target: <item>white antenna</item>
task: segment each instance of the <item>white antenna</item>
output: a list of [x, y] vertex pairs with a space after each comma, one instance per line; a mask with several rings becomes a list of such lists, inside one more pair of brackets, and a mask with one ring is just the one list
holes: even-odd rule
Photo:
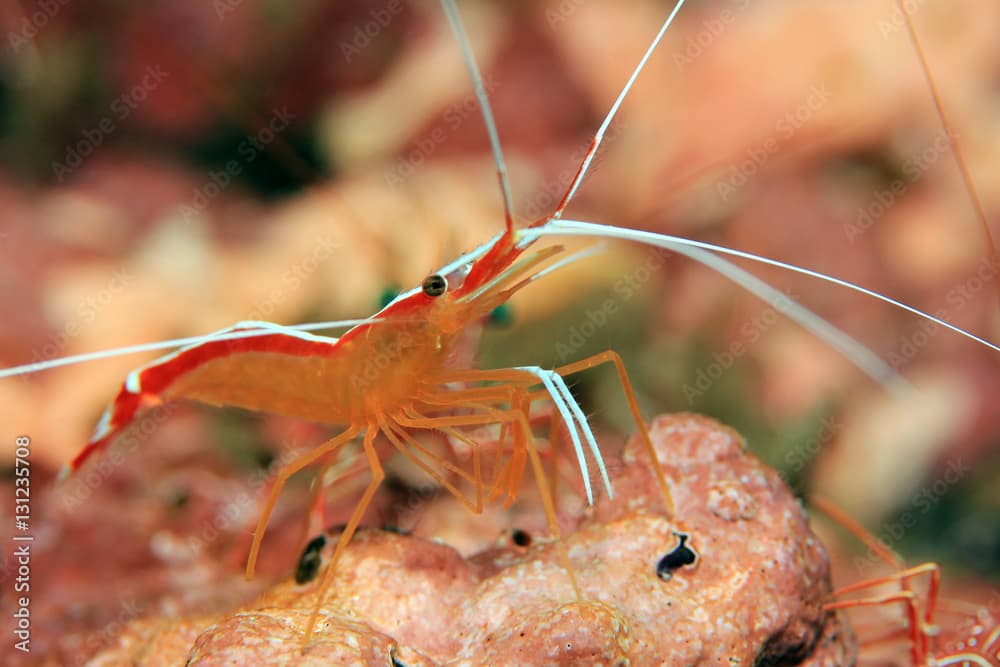
[[[32, 373], [69, 365], [143, 352], [170, 349], [184, 346], [197, 345], [205, 342], [231, 340], [286, 333], [352, 327], [379, 320], [369, 318], [363, 319], [333, 321], [284, 326], [263, 322], [252, 321], [242, 322], [219, 332], [203, 335], [134, 345], [70, 356], [0, 369], [0, 378]], [[336, 341], [336, 339], [299, 333], [304, 339], [326, 342]], [[252, 329], [235, 331], [238, 327], [257, 327]]]
[[495, 121], [483, 81], [454, 0], [442, 0], [442, 5], [461, 51], [463, 60], [473, 84], [476, 96], [488, 134], [503, 198], [506, 223], [508, 232], [513, 232], [513, 206], [510, 185]]
[[616, 99], [593, 138], [591, 145], [569, 188], [553, 214], [552, 218], [558, 219], [574, 196], [586, 175], [592, 161], [603, 140], [606, 131], [616, 115], [623, 101], [667, 30], [686, 0], [678, 0], [657, 34]]
[[[663, 234], [657, 234], [624, 228], [614, 228], [593, 223], [565, 220], [552, 223], [560, 229], [565, 225], [569, 228], [575, 227], [580, 229], [595, 228], [602, 230], [600, 235], [613, 236], [609, 229], [616, 229], [624, 232], [617, 237], [657, 245], [665, 245], [638, 238], [642, 236], [657, 237], [668, 243], [693, 247], [738, 257], [774, 266], [834, 284], [882, 301], [944, 327], [991, 349], [1000, 352], [1000, 346], [946, 321], [880, 293], [842, 279], [812, 270], [751, 253], [709, 243]], [[573, 234], [573, 232], [559, 231], [560, 234]], [[597, 235], [593, 233], [584, 235]]]
[[632, 241], [680, 252], [728, 277], [754, 293], [841, 352], [859, 368], [881, 384], [899, 380], [898, 373], [862, 344], [844, 333], [817, 315], [749, 273], [712, 253], [727, 254], [782, 268], [838, 285], [880, 300], [938, 324], [996, 351], [1000, 351], [1000, 346], [938, 318], [879, 293], [835, 277], [750, 253], [708, 243], [669, 235], [573, 220], [551, 220], [543, 226], [519, 231], [519, 238], [523, 240], [547, 236], [592, 236]]

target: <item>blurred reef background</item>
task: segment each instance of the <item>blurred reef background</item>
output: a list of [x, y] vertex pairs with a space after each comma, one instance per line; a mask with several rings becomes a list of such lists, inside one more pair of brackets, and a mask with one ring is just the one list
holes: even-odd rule
[[[401, 0], [234, 0], [150, 2], [23, 0], [0, 6], [0, 361], [6, 366], [210, 331], [250, 318], [290, 323], [363, 317], [377, 310], [386, 293], [405, 288], [500, 230], [502, 210], [486, 136], [459, 53], [436, 3]], [[996, 262], [962, 184], [914, 48], [894, 2], [698, 2], [685, 9], [630, 95], [568, 217], [708, 240], [834, 275], [927, 310], [994, 342], [1000, 340]], [[770, 267], [744, 266], [865, 343], [917, 389], [897, 396], [873, 384], [836, 352], [724, 278], [682, 258], [613, 242], [603, 255], [556, 273], [516, 297], [505, 326], [485, 326], [478, 357], [481, 366], [558, 365], [610, 348], [623, 355], [646, 415], [687, 410], [707, 414], [733, 427], [804, 498], [819, 492], [837, 501], [910, 562], [940, 561], [951, 594], [1000, 608], [1000, 354], [865, 296]], [[125, 619], [241, 601], [293, 567], [308, 483], [293, 484], [275, 517], [276, 535], [265, 544], [262, 583], [242, 584], [240, 571], [260, 489], [273, 461], [322, 440], [328, 428], [260, 415], [177, 406], [150, 417], [104, 466], [57, 486], [54, 473], [79, 450], [128, 371], [146, 360], [132, 355], [0, 381], [3, 467], [12, 472], [15, 435], [31, 435], [39, 643], [76, 656], [106, 640]], [[536, 219], [553, 210], [590, 143], [591, 136], [668, 10], [662, 2], [460, 2], [491, 98], [521, 220]], [[1000, 7], [988, 0], [920, 3], [913, 18], [994, 235], [1000, 235], [1000, 46], [994, 38]], [[613, 372], [598, 370], [572, 378], [574, 390], [601, 431], [624, 441], [632, 426]], [[839, 583], [883, 572], [843, 531], [825, 528]], [[413, 491], [414, 482], [401, 470], [384, 502]], [[508, 526], [487, 523], [477, 527], [486, 542]], [[221, 571], [233, 585], [203, 589]], [[180, 562], [191, 575], [185, 582], [168, 573]], [[4, 498], [12, 497], [13, 473], [4, 476]]]

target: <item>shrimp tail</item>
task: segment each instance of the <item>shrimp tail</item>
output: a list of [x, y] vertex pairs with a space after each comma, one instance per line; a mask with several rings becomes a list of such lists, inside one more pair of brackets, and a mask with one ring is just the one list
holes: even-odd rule
[[115, 436], [132, 423], [146, 402], [141, 395], [132, 393], [124, 386], [114, 401], [105, 411], [99, 421], [91, 438], [83, 449], [75, 456], [67, 467], [63, 469], [60, 476], [65, 477], [75, 472], [93, 455], [104, 450]]

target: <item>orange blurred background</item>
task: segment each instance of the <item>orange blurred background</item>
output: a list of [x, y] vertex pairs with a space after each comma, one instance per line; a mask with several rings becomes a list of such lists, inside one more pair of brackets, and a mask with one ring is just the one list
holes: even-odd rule
[[[486, 136], [457, 47], [436, 3], [395, 0], [281, 3], [273, 0], [177, 0], [168, 3], [24, 2], [0, 8], [5, 43], [0, 90], [0, 361], [7, 366], [155, 340], [206, 333], [249, 318], [289, 323], [361, 317], [377, 310], [386, 291], [406, 287], [499, 231], [502, 211]], [[916, 54], [894, 1], [731, 1], [686, 6], [627, 100], [567, 217], [687, 236], [750, 251], [850, 280], [944, 318], [989, 340], [1000, 340], [996, 263], [961, 181]], [[911, 561], [940, 560], [959, 595], [999, 604], [1000, 498], [1000, 354], [865, 296], [769, 267], [742, 265], [869, 346], [913, 386], [896, 394], [876, 385], [833, 350], [724, 278], [681, 258], [614, 242], [603, 256], [564, 269], [517, 295], [511, 327], [485, 331], [479, 357], [482, 366], [564, 363], [611, 347], [623, 355], [646, 415], [689, 410], [710, 414], [744, 433], [752, 450], [782, 472], [798, 493], [830, 496]], [[465, 2], [460, 5], [490, 93], [509, 166], [518, 217], [528, 221], [553, 210], [606, 111], [669, 9], [661, 2]], [[1000, 7], [988, 0], [925, 1], [913, 13], [928, 60], [995, 236], [1000, 198], [999, 46], [994, 38]], [[258, 460], [322, 438], [323, 429], [260, 417], [182, 407], [156, 422], [161, 450], [125, 452], [129, 481], [86, 494], [87, 513], [111, 516], [115, 501], [147, 485], [159, 503], [177, 466], [208, 457], [204, 511], [243, 489]], [[101, 411], [141, 354], [0, 380], [0, 455], [11, 470], [16, 434], [31, 435], [40, 531], [45, 517], [83, 511], [48, 480], [83, 445]], [[627, 433], [631, 423], [613, 375], [596, 371], [574, 379], [574, 392], [605, 432]], [[842, 531], [823, 529], [843, 582], [881, 572]], [[177, 536], [198, 525], [181, 507], [169, 520]], [[76, 627], [108, 627], [115, 607]], [[138, 561], [150, 535], [135, 530]], [[292, 560], [275, 555], [275, 573]]]

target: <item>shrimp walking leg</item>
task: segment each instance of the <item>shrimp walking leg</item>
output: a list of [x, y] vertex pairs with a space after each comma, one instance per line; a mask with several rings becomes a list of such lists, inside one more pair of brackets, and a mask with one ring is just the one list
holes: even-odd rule
[[351, 441], [359, 432], [361, 428], [357, 425], [351, 425], [347, 430], [332, 438], [322, 445], [300, 456], [290, 463], [282, 467], [276, 474], [274, 482], [263, 507], [255, 532], [246, 568], [246, 576], [249, 580], [253, 577], [262, 540], [273, 509], [278, 497], [286, 482], [293, 474], [319, 460]]
[[[893, 628], [890, 632], [859, 640], [865, 647], [886, 646], [890, 648], [908, 641], [910, 659], [915, 667], [943, 666], [956, 664], [1000, 667], [1000, 655], [994, 645], [1000, 638], [1000, 628], [991, 612], [985, 608], [960, 601], [939, 598], [941, 572], [939, 564], [930, 562], [908, 568], [901, 558], [860, 524], [828, 500], [814, 497], [811, 503], [853, 534], [873, 553], [897, 571], [887, 575], [855, 582], [832, 592], [831, 601], [823, 606], [827, 611], [902, 605], [906, 618], [906, 626]], [[962, 615], [972, 623], [972, 631], [964, 630], [958, 643], [942, 641], [954, 630], [946, 625], [939, 625], [936, 619], [938, 611]], [[920, 578], [926, 578], [926, 587], [921, 590], [914, 585]], [[848, 595], [861, 592], [862, 597], [843, 599]], [[879, 591], [874, 589], [885, 586], [897, 587]], [[941, 653], [943, 646], [949, 653]]]
[[[332, 575], [345, 548], [353, 537], [362, 517], [370, 504], [375, 492], [383, 481], [385, 474], [374, 448], [374, 440], [380, 430], [377, 424], [368, 422], [363, 442], [364, 451], [370, 467], [372, 478], [361, 498], [358, 502], [339, 538], [332, 557], [322, 577], [318, 590], [316, 602], [309, 617], [303, 640], [303, 648], [309, 643], [332, 580]], [[356, 431], [360, 429], [355, 425], [350, 429]]]
[[529, 403], [537, 398], [548, 397], [552, 400], [563, 421], [567, 426], [580, 468], [588, 503], [593, 505], [593, 494], [586, 459], [582, 448], [585, 441], [597, 464], [609, 496], [613, 496], [613, 492], [604, 462], [592, 431], [585, 416], [560, 375], [553, 371], [534, 366], [526, 366], [512, 369], [451, 371], [438, 379], [442, 382], [498, 382], [509, 383], [526, 388], [540, 384], [544, 385], [545, 391], [529, 394]]
[[[508, 484], [508, 497], [512, 499], [521, 483], [525, 463], [530, 463], [542, 501], [551, 536], [559, 543], [559, 555], [577, 600], [583, 598], [575, 574], [564, 546], [560, 541], [561, 533], [547, 475], [537, 448], [534, 443], [528, 418], [531, 400], [522, 387], [514, 386], [512, 407], [508, 409], [495, 409], [485, 414], [457, 415], [418, 418], [394, 417], [396, 422], [408, 428], [438, 428], [442, 426], [465, 425], [480, 425], [513, 423], [514, 453], [511, 468], [506, 476]], [[493, 380], [497, 376], [510, 377], [519, 375], [508, 371], [473, 371], [481, 381]]]
[[[463, 415], [425, 416], [414, 410], [409, 411], [408, 416], [395, 415], [394, 420], [401, 426], [413, 429], [440, 429], [444, 427], [504, 424], [514, 424], [513, 433], [514, 438], [513, 455], [504, 470], [494, 480], [490, 495], [495, 495], [495, 490], [503, 481], [507, 481], [507, 497], [512, 500], [523, 476], [523, 466], [534, 447], [525, 409], [527, 393], [512, 387], [515, 398], [512, 403], [513, 407], [508, 409], [487, 408], [485, 412]], [[551, 498], [546, 502], [547, 495], [543, 494], [551, 524], [555, 521], [554, 509], [549, 512]], [[545, 481], [544, 474], [541, 479]]]
[[[493, 479], [486, 497], [486, 502], [492, 502], [500, 493], [500, 483], [510, 466], [510, 461], [501, 471], [501, 462], [510, 422], [503, 422], [501, 426], [501, 432], [495, 446], [495, 455]], [[457, 441], [464, 443], [472, 454], [473, 459], [474, 475], [481, 478], [481, 444], [462, 432], [451, 426], [439, 426], [434, 429]], [[404, 408], [405, 418], [411, 420], [419, 420], [425, 417], [410, 405]], [[438, 401], [435, 405], [440, 407], [448, 403]], [[498, 400], [503, 400], [504, 396], [500, 396]]]
[[[385, 421], [380, 422], [382, 431], [395, 448], [409, 460], [430, 476], [441, 486], [447, 490], [471, 512], [475, 514], [482, 514], [483, 504], [483, 487], [478, 464], [474, 464], [474, 472], [472, 476], [439, 457], [434, 455], [425, 448], [410, 434], [406, 430], [391, 422]], [[442, 467], [472, 483], [475, 488], [475, 499], [471, 500], [441, 474], [432, 469], [430, 465], [419, 457], [412, 450], [416, 450]]]
[[[468, 388], [457, 391], [452, 390], [424, 393], [422, 401], [439, 409], [443, 407], [476, 408], [485, 413], [497, 415], [496, 404], [513, 406], [519, 405], [527, 393], [523, 385], [508, 385]], [[501, 430], [495, 445], [494, 468], [491, 485], [486, 501], [490, 503], [505, 492], [504, 508], [508, 508], [514, 503], [522, 476], [525, 459], [524, 448], [515, 445], [511, 450], [511, 455], [504, 464], [505, 443], [514, 422], [502, 419], [499, 423]], [[481, 452], [482, 445], [458, 433], [452, 435], [469, 445], [475, 456]], [[413, 409], [407, 413], [410, 419], [423, 417]], [[450, 427], [439, 427], [439, 430], [445, 431]]]
[[348, 458], [348, 464], [345, 469], [337, 470], [334, 479], [327, 481], [331, 471], [338, 467], [336, 458], [331, 453], [326, 461], [322, 462], [314, 478], [312, 494], [310, 501], [308, 514], [303, 524], [299, 543], [304, 545], [314, 536], [324, 531], [329, 524], [326, 514], [326, 510], [329, 501], [328, 490], [357, 475], [364, 469], [366, 462], [351, 454]]
[[657, 481], [664, 499], [668, 519], [675, 515], [675, 510], [670, 490], [665, 478], [662, 467], [659, 462], [646, 425], [642, 417], [634, 389], [619, 354], [611, 350], [607, 350], [590, 356], [575, 362], [555, 368], [554, 372], [564, 376], [587, 370], [606, 363], [613, 363], [628, 404], [632, 416], [641, 439], [653, 466]]
[[[929, 638], [936, 631], [933, 623], [940, 580], [940, 567], [935, 563], [926, 563], [885, 576], [860, 582], [841, 588], [832, 594], [834, 598], [850, 593], [886, 584], [899, 583], [901, 590], [885, 594], [847, 600], [837, 600], [823, 606], [828, 610], [888, 605], [902, 603], [906, 609], [912, 644], [911, 648], [914, 662], [920, 666], [930, 653]], [[911, 580], [927, 575], [929, 579], [926, 602], [922, 603], [916, 593], [910, 589]]]

